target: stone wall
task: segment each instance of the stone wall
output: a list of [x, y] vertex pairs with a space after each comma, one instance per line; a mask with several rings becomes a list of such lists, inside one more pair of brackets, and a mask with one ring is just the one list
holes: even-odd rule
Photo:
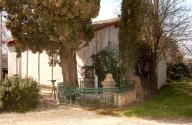
[[122, 106], [132, 103], [136, 101], [136, 92], [134, 91], [125, 91], [127, 92], [119, 93], [114, 95], [114, 102], [116, 106]]

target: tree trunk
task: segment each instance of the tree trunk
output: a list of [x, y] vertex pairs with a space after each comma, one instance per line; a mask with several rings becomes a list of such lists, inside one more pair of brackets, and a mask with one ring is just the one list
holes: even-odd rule
[[150, 85], [149, 89], [151, 89], [149, 91], [151, 96], [152, 95], [157, 91], [157, 74], [156, 70], [157, 56], [154, 54], [153, 53], [151, 60], [150, 59], [149, 73], [149, 87]]
[[76, 56], [76, 52], [72, 49], [68, 49], [64, 51], [62, 50], [60, 54], [61, 67], [62, 69], [63, 81], [65, 85], [65, 86], [72, 87], [78, 87], [77, 72], [77, 67]]

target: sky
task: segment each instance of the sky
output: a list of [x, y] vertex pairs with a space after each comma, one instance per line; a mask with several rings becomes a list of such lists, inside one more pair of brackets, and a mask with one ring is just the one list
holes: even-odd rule
[[[120, 12], [120, 8], [121, 0], [101, 0], [101, 5], [100, 12], [97, 18], [93, 19], [93, 21], [95, 21], [109, 19], [116, 17], [117, 17], [118, 13]], [[185, 3], [187, 7], [192, 9], [192, 0], [184, 0], [187, 2]], [[192, 12], [191, 13], [192, 15]]]
[[93, 19], [93, 21], [103, 20], [112, 18], [117, 17], [118, 14], [120, 9], [121, 0], [101, 0], [101, 6], [99, 14], [97, 18]]

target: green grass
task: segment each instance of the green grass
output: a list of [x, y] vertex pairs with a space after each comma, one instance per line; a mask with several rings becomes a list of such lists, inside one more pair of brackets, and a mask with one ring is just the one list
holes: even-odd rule
[[157, 93], [157, 95], [150, 100], [144, 102], [140, 104], [136, 104], [127, 108], [124, 109], [123, 112], [126, 116], [132, 116], [143, 117], [159, 119], [160, 118], [179, 118], [177, 117], [187, 118], [192, 117], [192, 83], [183, 81], [181, 82], [175, 82], [170, 85], [167, 85]]

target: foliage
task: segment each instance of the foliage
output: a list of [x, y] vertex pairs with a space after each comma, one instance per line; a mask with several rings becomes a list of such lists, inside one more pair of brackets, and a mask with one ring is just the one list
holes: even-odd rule
[[121, 18], [120, 25], [119, 38], [120, 44], [119, 42], [120, 55], [122, 64], [121, 65], [124, 72], [124, 76], [127, 77], [127, 71], [128, 71], [137, 63], [139, 54], [139, 49], [141, 41], [141, 17], [142, 15], [141, 0], [124, 0], [122, 1], [121, 10]]
[[[69, 0], [71, 1], [61, 0], [57, 1], [53, 0], [20, 0], [14, 1], [4, 0], [4, 9], [7, 13], [7, 27], [10, 29], [13, 36], [17, 41], [19, 43], [34, 51], [39, 51], [43, 49], [59, 49], [61, 46], [73, 48], [78, 48], [78, 45], [81, 44], [80, 37], [84, 37], [85, 40], [90, 40], [93, 36], [92, 28], [91, 23], [91, 18], [96, 17], [98, 13], [100, 0]], [[84, 33], [81, 36], [80, 33]]]
[[36, 107], [38, 103], [38, 91], [37, 82], [30, 78], [28, 79], [23, 79], [19, 77], [8, 77], [10, 78], [6, 78], [1, 84], [0, 82], [0, 110], [17, 111], [22, 112], [20, 111], [25, 111], [30, 110]]
[[149, 47], [150, 45], [150, 76], [149, 74], [150, 82], [150, 87], [151, 93], [154, 93], [157, 89], [157, 74], [156, 68], [158, 63], [161, 56], [166, 54], [168, 50], [173, 44], [173, 43], [177, 44], [179, 42], [183, 42], [183, 40], [187, 40], [189, 37], [189, 31], [191, 24], [190, 20], [187, 16], [186, 13], [186, 9], [184, 5], [182, 0], [162, 0], [164, 1], [158, 0], [150, 0], [152, 1], [146, 0], [148, 1], [144, 1], [143, 5], [145, 6], [143, 22], [143, 38], [145, 42]]
[[[102, 50], [95, 55], [93, 55], [91, 56], [94, 68], [95, 68], [95, 72], [98, 77], [99, 87], [101, 83], [105, 78], [107, 73], [112, 73], [114, 80], [118, 83], [119, 83], [120, 75], [120, 69], [118, 65], [118, 58], [117, 60], [115, 49], [112, 50], [114, 51], [108, 51], [108, 49], [106, 48]], [[111, 63], [111, 66], [108, 65]], [[109, 58], [110, 55], [110, 60]]]
[[150, 56], [150, 49], [148, 45], [144, 43], [142, 44], [141, 45], [139, 49], [139, 53], [140, 53], [139, 55], [138, 62], [135, 68], [135, 74], [139, 76], [140, 76], [140, 77], [143, 83], [145, 81], [147, 84], [149, 81], [149, 76], [148, 78], [149, 74], [149, 70]]
[[178, 82], [180, 81], [176, 82], [171, 83], [173, 84], [167, 85], [157, 93], [157, 95], [150, 100], [144, 102], [140, 104], [137, 104], [133, 106], [128, 107], [125, 109], [123, 111], [126, 116], [132, 116], [152, 118], [158, 119], [161, 118], [177, 118], [186, 117], [191, 118], [192, 116], [192, 93], [192, 86], [191, 82], [182, 81]]
[[172, 42], [182, 42], [190, 39], [190, 33], [189, 31], [191, 24], [189, 17], [186, 14], [186, 9], [184, 5], [182, 0], [143, 0], [139, 1], [135, 0], [123, 0], [122, 2], [120, 30], [120, 52], [122, 63], [123, 69], [127, 71], [126, 66], [130, 66], [126, 63], [129, 61], [132, 65], [137, 63], [138, 59], [138, 51], [137, 44], [140, 41], [144, 42], [147, 44], [149, 51], [149, 58], [150, 56], [149, 65], [149, 76], [150, 90], [152, 95], [157, 89], [157, 73], [156, 69], [159, 59], [162, 54], [166, 54]]
[[184, 61], [184, 55], [180, 49], [180, 48], [176, 41], [172, 41], [170, 44], [169, 48], [168, 48], [166, 53], [165, 54], [166, 59], [167, 63], [174, 64], [183, 63]]
[[186, 77], [190, 77], [190, 73], [188, 67], [188, 66], [183, 63], [180, 63], [176, 64], [168, 64], [167, 71], [167, 77], [168, 81], [177, 80], [178, 80], [182, 79]]
[[79, 45], [82, 44], [82, 40], [87, 42], [91, 40], [94, 34], [93, 32], [92, 23], [91, 19], [97, 16], [100, 8], [100, 0], [16, 0], [12, 1], [8, 0], [2, 0], [3, 2], [4, 9], [7, 13], [7, 28], [11, 31], [12, 35], [17, 42], [16, 46], [18, 57], [24, 50], [29, 49], [35, 52], [41, 52], [44, 50], [48, 51], [47, 54], [52, 55], [50, 51], [54, 51], [60, 58], [59, 59], [62, 68], [63, 80], [65, 83], [73, 86], [77, 86], [77, 78], [76, 57], [75, 52], [79, 49]]

